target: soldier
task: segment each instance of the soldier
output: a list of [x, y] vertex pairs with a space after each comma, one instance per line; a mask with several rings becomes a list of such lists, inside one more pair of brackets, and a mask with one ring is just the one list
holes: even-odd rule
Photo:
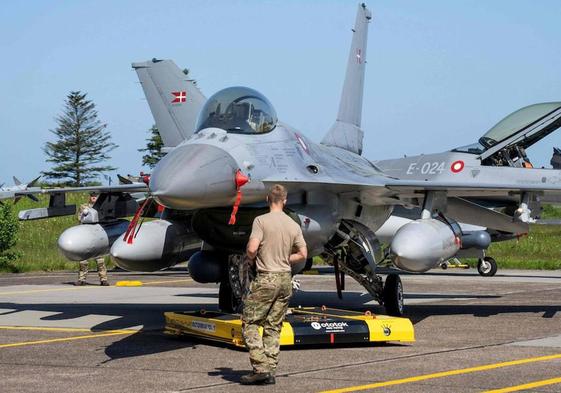
[[[291, 265], [304, 261], [307, 257], [307, 249], [300, 226], [283, 212], [287, 197], [286, 189], [280, 185], [273, 185], [267, 196], [270, 212], [255, 218], [247, 248], [247, 258], [250, 265], [256, 265], [257, 276], [251, 284], [249, 292], [245, 300], [242, 319], [244, 340], [248, 349], [253, 370], [251, 374], [242, 376], [240, 382], [245, 385], [254, 384], [274, 384], [280, 346], [280, 332], [292, 293], [291, 272]], [[263, 337], [259, 333], [259, 327], [263, 327]]]
[[[97, 200], [98, 194], [95, 192], [90, 193], [88, 204], [81, 204], [78, 214], [78, 218], [81, 223], [85, 221], [85, 219], [90, 213], [89, 209], [93, 207]], [[105, 256], [100, 257], [96, 258], [97, 268], [101, 286], [109, 286], [107, 275], [107, 269], [105, 263]], [[88, 271], [88, 260], [80, 261], [79, 268], [79, 278], [75, 285], [79, 286], [86, 285], [86, 278]]]

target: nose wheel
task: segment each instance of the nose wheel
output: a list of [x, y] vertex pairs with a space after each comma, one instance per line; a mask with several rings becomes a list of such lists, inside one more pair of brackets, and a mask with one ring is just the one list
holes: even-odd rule
[[392, 273], [387, 276], [384, 286], [382, 296], [383, 304], [388, 315], [393, 316], [399, 317], [403, 316], [404, 312], [404, 306], [403, 287], [402, 282], [398, 274]]
[[478, 272], [481, 276], [485, 276], [487, 277], [494, 276], [496, 273], [498, 268], [497, 263], [494, 258], [487, 256], [483, 258], [480, 258], [478, 261], [477, 268]]

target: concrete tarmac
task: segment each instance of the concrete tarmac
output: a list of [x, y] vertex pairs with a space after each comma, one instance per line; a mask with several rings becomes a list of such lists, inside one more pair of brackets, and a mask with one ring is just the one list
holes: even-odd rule
[[[323, 391], [444, 392], [518, 391], [561, 392], [561, 271], [501, 271], [494, 277], [480, 277], [475, 270], [435, 270], [425, 275], [403, 275], [408, 318], [414, 322], [417, 341], [408, 345], [391, 344], [282, 350], [276, 386], [247, 387], [239, 385], [239, 377], [250, 370], [247, 353], [226, 346], [188, 339], [172, 339], [163, 335], [163, 311], [213, 309], [217, 302], [217, 285], [197, 284], [179, 269], [151, 274], [109, 273], [110, 281], [140, 280], [145, 284], [140, 287], [99, 287], [95, 273], [90, 273], [88, 287], [71, 286], [78, 273], [12, 274], [0, 275], [0, 392], [178, 392], [201, 391], [217, 392], [266, 391], [316, 392]], [[351, 279], [347, 279], [343, 300], [337, 299], [333, 276], [329, 274], [299, 276], [303, 289], [294, 296], [293, 305], [333, 307], [383, 312], [365, 291]]]

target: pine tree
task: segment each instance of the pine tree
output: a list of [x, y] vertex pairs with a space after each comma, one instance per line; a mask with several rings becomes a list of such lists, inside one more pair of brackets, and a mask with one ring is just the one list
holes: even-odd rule
[[57, 138], [57, 142], [47, 142], [43, 149], [47, 157], [47, 161], [54, 164], [50, 171], [44, 171], [43, 175], [51, 179], [56, 179], [60, 183], [72, 186], [81, 186], [90, 182], [103, 172], [117, 169], [108, 165], [102, 165], [111, 157], [107, 154], [118, 146], [111, 142], [110, 132], [106, 131], [107, 124], [100, 122], [94, 103], [86, 98], [87, 94], [79, 91], [72, 91], [67, 96], [63, 113], [56, 118], [58, 125], [54, 130], [50, 130]]
[[154, 124], [149, 130], [150, 138], [146, 139], [146, 148], [142, 149], [138, 149], [138, 151], [143, 152], [148, 152], [142, 158], [142, 165], [146, 165], [151, 168], [155, 166], [165, 154], [162, 152], [163, 142], [157, 127]]

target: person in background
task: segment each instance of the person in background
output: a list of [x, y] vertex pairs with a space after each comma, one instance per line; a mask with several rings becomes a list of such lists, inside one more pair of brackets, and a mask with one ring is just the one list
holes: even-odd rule
[[[93, 207], [97, 200], [98, 196], [97, 192], [91, 192], [89, 198], [88, 204], [82, 204], [79, 209], [78, 214], [78, 218], [81, 223], [84, 222], [85, 217], [91, 213], [89, 209], [93, 208]], [[107, 275], [107, 270], [105, 262], [105, 256], [100, 256], [95, 259], [97, 265], [97, 269], [100, 281], [100, 286], [109, 286]], [[84, 260], [79, 263], [79, 276], [78, 281], [74, 284], [77, 286], [81, 286], [86, 285], [86, 279], [88, 271], [88, 260]]]

